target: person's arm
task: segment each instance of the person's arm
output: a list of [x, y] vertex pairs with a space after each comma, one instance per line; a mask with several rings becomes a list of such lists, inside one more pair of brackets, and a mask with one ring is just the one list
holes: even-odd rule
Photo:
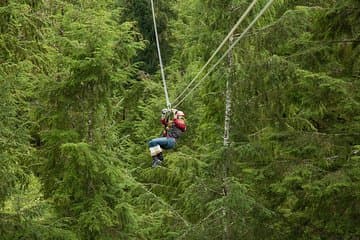
[[174, 119], [174, 123], [176, 127], [180, 129], [184, 132], [186, 131], [186, 124], [184, 120], [182, 119]]
[[166, 127], [168, 123], [168, 115], [169, 117], [168, 113], [168, 109], [162, 109], [161, 116], [161, 123]]
[[170, 113], [168, 109], [162, 109], [161, 122], [164, 127], [164, 130], [163, 130], [161, 135], [164, 137], [168, 136], [167, 135], [168, 127], [170, 123], [171, 125], [171, 121], [169, 121], [169, 115], [170, 117], [169, 113]]

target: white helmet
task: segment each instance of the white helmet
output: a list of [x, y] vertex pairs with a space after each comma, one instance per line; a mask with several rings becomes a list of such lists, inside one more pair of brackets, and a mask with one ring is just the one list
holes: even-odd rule
[[185, 116], [184, 112], [180, 111], [176, 111], [175, 114], [175, 118], [178, 119], [186, 117]]

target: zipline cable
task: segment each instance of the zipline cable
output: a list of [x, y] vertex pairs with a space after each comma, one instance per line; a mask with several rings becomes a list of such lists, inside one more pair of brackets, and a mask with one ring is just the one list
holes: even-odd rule
[[191, 224], [177, 211], [168, 203], [160, 197], [147, 188], [145, 184], [139, 181], [136, 181], [136, 179], [132, 174], [131, 172], [127, 171], [126, 170], [127, 175], [132, 177], [132, 180], [141, 188], [146, 192], [151, 195], [163, 205], [167, 206], [170, 211], [175, 214], [178, 218], [182, 220], [187, 227]]
[[269, 0], [267, 4], [264, 7], [249, 25], [234, 42], [229, 48], [221, 57], [212, 67], [203, 78], [199, 80], [199, 81], [183, 98], [176, 104], [174, 108], [176, 108], [193, 92], [200, 84], [220, 63], [228, 54], [235, 46], [245, 35], [251, 28], [256, 22], [265, 12], [271, 5], [274, 1], [275, 0]]
[[158, 54], [160, 65], [161, 74], [162, 78], [165, 95], [167, 108], [171, 109], [171, 104], [170, 102], [168, 93], [167, 88], [165, 76], [163, 64], [162, 60], [160, 47], [156, 21], [154, 4], [153, 0], [151, 0], [151, 4], [153, 20], [154, 27], [156, 40]]
[[205, 64], [200, 70], [190, 83], [187, 86], [183, 91], [174, 101], [175, 102], [182, 97], [185, 93], [205, 69], [210, 63], [216, 55], [221, 49], [225, 44], [227, 41], [233, 34], [245, 18], [246, 17], [257, 2], [257, 0], [253, 0], [253, 1], [246, 10], [225, 38]]

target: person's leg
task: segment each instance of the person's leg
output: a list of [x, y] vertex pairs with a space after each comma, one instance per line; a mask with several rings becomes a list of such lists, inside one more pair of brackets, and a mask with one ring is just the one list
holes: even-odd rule
[[[165, 138], [161, 140], [161, 148], [166, 149], [171, 149], [175, 147], [176, 142], [174, 138], [166, 138], [166, 142], [165, 139]], [[159, 163], [163, 163], [164, 161], [163, 153], [161, 152], [159, 152], [156, 157], [162, 162]]]
[[162, 137], [163, 138], [158, 138], [154, 139], [149, 142], [149, 147], [151, 155], [153, 159], [153, 167], [157, 167], [156, 166], [161, 164], [164, 159], [162, 153], [162, 149], [170, 149], [175, 147], [176, 142], [174, 138], [170, 138]]
[[158, 138], [152, 139], [149, 143], [149, 148], [154, 147], [158, 145], [163, 149], [168, 149], [173, 148], [175, 144], [173, 143], [175, 142], [173, 138], [161, 137], [162, 138]]
[[156, 167], [162, 163], [163, 159], [162, 152], [162, 148], [166, 148], [167, 144], [166, 138], [162, 137], [164, 138], [156, 138], [151, 140], [148, 145], [149, 145], [150, 154], [151, 154], [153, 160], [152, 163], [152, 167]]
[[176, 143], [176, 142], [175, 138], [167, 138], [166, 147], [163, 148], [166, 149], [171, 149], [175, 147]]

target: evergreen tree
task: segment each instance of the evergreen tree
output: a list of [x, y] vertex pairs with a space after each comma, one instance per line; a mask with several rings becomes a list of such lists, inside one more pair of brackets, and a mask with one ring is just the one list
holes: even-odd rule
[[[143, 51], [134, 58], [134, 62], [141, 62], [141, 69], [142, 69], [150, 74], [154, 74], [158, 69], [159, 63], [155, 37], [150, 1], [146, 0], [117, 0], [119, 5], [124, 8], [124, 12], [122, 16], [123, 21], [132, 21], [136, 22], [136, 25], [143, 38], [146, 42], [146, 46]], [[172, 49], [170, 45], [171, 35], [171, 29], [169, 29], [169, 21], [177, 16], [172, 8], [173, 1], [168, 1], [158, 0], [154, 1], [155, 7], [157, 27], [158, 29], [159, 40], [161, 44], [161, 49], [163, 61], [166, 67], [171, 57], [172, 53]]]
[[82, 1], [75, 3], [65, 1], [47, 5], [54, 20], [53, 29], [47, 37], [50, 45], [55, 46], [51, 51], [51, 60], [54, 64], [48, 79], [40, 89], [41, 99], [41, 106], [38, 110], [38, 118], [40, 127], [41, 145], [39, 150], [40, 162], [42, 166], [39, 171], [44, 187], [45, 197], [53, 201], [56, 211], [61, 218], [66, 218], [71, 223], [73, 231], [82, 239], [135, 238], [137, 222], [136, 213], [127, 198], [129, 181], [121, 165], [121, 159], [116, 159], [116, 153], [111, 147], [116, 139], [116, 135], [112, 115], [113, 106], [112, 99], [116, 100], [116, 88], [120, 88], [122, 83], [133, 70], [130, 61], [141, 45], [134, 40], [135, 34], [132, 30], [132, 25], [128, 23], [120, 25], [116, 22], [119, 12], [110, 1]]
[[46, 56], [43, 41], [44, 28], [47, 20], [41, 13], [42, 2], [38, 1], [1, 1], [0, 6], [1, 15], [0, 32], [0, 76], [1, 88], [0, 93], [1, 97], [0, 158], [1, 163], [0, 178], [0, 234], [2, 239], [74, 239], [72, 233], [61, 228], [58, 223], [52, 224], [53, 216], [48, 216], [51, 206], [42, 200], [39, 192], [40, 186], [33, 183], [37, 181], [31, 174], [31, 168], [34, 158], [34, 152], [31, 143], [30, 131], [34, 125], [31, 119], [32, 111], [32, 106], [35, 102], [36, 97], [33, 92], [40, 79], [44, 77]]
[[[360, 4], [357, 0], [332, 1], [322, 0], [277, 0], [224, 60], [178, 108], [186, 113], [188, 129], [173, 151], [165, 151], [165, 167], [152, 169], [147, 142], [161, 133], [160, 110], [165, 107], [164, 91], [157, 72], [158, 62], [150, 5], [149, 1], [107, 0], [5, 1], [0, 2], [0, 162], [0, 235], [2, 239], [308, 239], [356, 239], [360, 237], [356, 221], [359, 217], [360, 101], [360, 56]], [[155, 1], [156, 14], [170, 97], [173, 102], [202, 67], [252, 0], [184, 0], [180, 1]], [[259, 0], [233, 36], [235, 40], [268, 1]], [[228, 146], [224, 140], [225, 102], [231, 96], [230, 135]], [[213, 63], [224, 53], [229, 45], [225, 46], [215, 58]], [[226, 91], [228, 82], [231, 89], [231, 95]]]
[[[358, 236], [352, 221], [346, 215], [342, 221], [335, 212], [348, 211], [356, 202], [356, 179], [340, 181], [333, 177], [334, 185], [325, 182], [331, 175], [338, 176], [339, 170], [343, 171], [349, 168], [345, 164], [358, 141], [357, 128], [358, 109], [357, 94], [348, 87], [358, 88], [357, 73], [353, 71], [353, 63], [358, 57], [356, 38], [358, 31], [354, 22], [356, 11], [348, 16], [352, 25], [342, 29], [351, 29], [347, 34], [340, 33], [341, 37], [353, 40], [349, 42], [331, 38], [326, 32], [333, 34], [334, 26], [348, 20], [336, 22], [338, 16], [342, 16], [341, 9], [348, 13], [353, 2], [330, 4], [325, 1], [301, 3], [308, 6], [298, 6], [299, 1], [278, 1], [273, 7], [257, 24], [258, 29], [249, 34], [236, 51], [234, 70], [232, 127], [231, 134], [233, 143], [227, 155], [230, 163], [228, 171], [230, 189], [234, 188], [233, 196], [229, 192], [225, 198], [221, 188], [221, 172], [225, 157], [220, 150], [218, 154], [210, 149], [219, 148], [223, 121], [224, 98], [220, 97], [225, 88], [223, 78], [228, 78], [228, 70], [220, 67], [207, 79], [193, 96], [188, 99], [190, 106], [197, 106], [194, 120], [196, 141], [197, 146], [209, 144], [196, 150], [211, 153], [204, 158], [209, 167], [202, 170], [210, 175], [212, 180], [205, 180], [206, 186], [218, 195], [204, 198], [205, 194], [197, 197], [199, 190], [203, 185], [186, 192], [185, 200], [192, 206], [184, 209], [198, 209], [188, 217], [198, 223], [196, 231], [186, 231], [187, 237], [193, 235], [194, 240], [226, 231], [229, 239], [244, 236], [251, 239], [271, 238], [276, 239], [329, 237], [336, 236], [341, 232], [348, 237]], [[203, 16], [199, 12], [213, 13], [221, 7], [228, 10], [232, 3], [212, 1], [208, 3], [182, 2], [191, 14], [184, 14], [178, 34], [180, 41], [179, 54], [181, 61], [175, 62], [174, 66], [181, 69], [180, 63], [189, 61], [188, 72], [196, 71], [197, 67], [192, 62], [195, 56], [205, 56], [205, 60], [221, 39], [216, 41], [213, 48], [208, 48], [216, 37], [217, 24], [222, 15], [220, 10], [218, 17], [209, 15]], [[321, 199], [305, 201], [307, 194], [314, 195], [305, 189], [310, 186], [320, 189], [317, 181], [323, 182], [324, 186], [348, 192], [348, 200], [332, 214], [320, 219], [314, 216], [325, 210], [307, 212], [308, 206], [321, 205]], [[197, 38], [209, 36], [206, 40], [195, 40], [182, 37], [187, 35], [185, 29], [204, 29], [190, 36]], [[233, 213], [228, 215], [230, 229], [225, 230], [224, 213], [216, 210], [223, 206]], [[213, 218], [212, 227], [199, 232], [200, 227]], [[240, 196], [244, 196], [243, 200], [232, 206], [230, 202]], [[247, 214], [237, 214], [243, 206], [248, 206]], [[338, 226], [340, 221], [348, 223], [337, 230], [329, 226]], [[327, 207], [336, 202], [337, 195], [329, 199]], [[211, 210], [203, 211], [205, 205], [218, 207]], [[358, 215], [353, 212], [349, 215], [353, 217]], [[233, 2], [236, 10], [240, 6]], [[343, 56], [345, 48], [348, 55]], [[357, 168], [352, 165], [351, 172]], [[237, 191], [237, 184], [242, 191]], [[188, 73], [183, 77], [190, 78]], [[199, 177], [204, 181], [205, 176]], [[307, 220], [312, 223], [304, 224]]]

